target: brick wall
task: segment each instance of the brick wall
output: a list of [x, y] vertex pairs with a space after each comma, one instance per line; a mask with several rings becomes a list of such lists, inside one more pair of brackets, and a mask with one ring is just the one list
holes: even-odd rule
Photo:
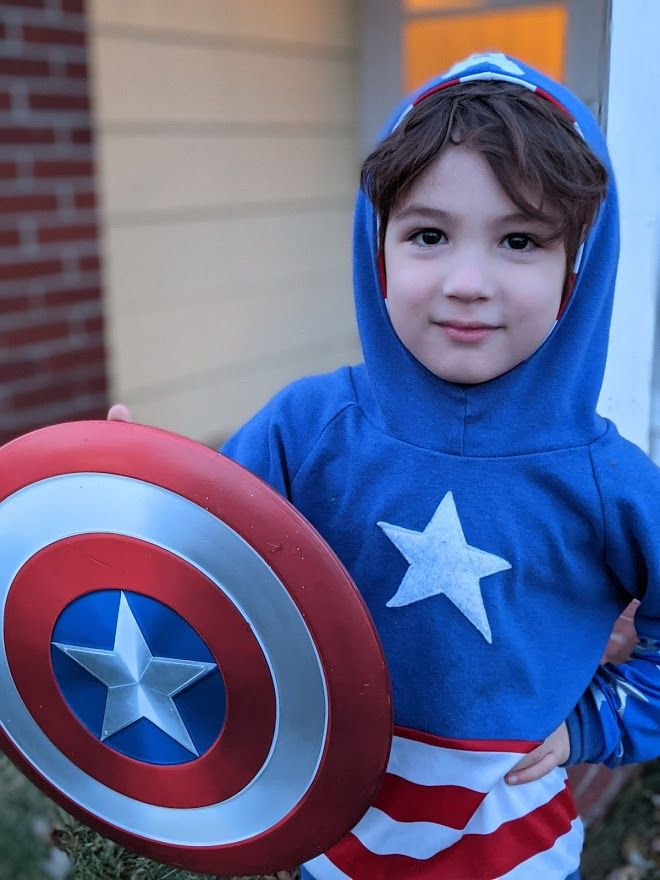
[[89, 108], [84, 0], [0, 0], [0, 443], [37, 426], [70, 419], [103, 417], [106, 405], [106, 381], [99, 251], [97, 231], [91, 121]]

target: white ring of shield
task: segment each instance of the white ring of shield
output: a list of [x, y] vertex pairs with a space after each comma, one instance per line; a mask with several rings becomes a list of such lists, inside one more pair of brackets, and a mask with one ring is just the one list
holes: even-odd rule
[[271, 749], [262, 767], [248, 786], [225, 801], [193, 808], [173, 808], [144, 803], [120, 793], [89, 777], [48, 739], [31, 716], [17, 690], [8, 666], [4, 638], [0, 635], [0, 724], [18, 750], [50, 784], [88, 812], [116, 827], [148, 839], [177, 846], [208, 847], [246, 841], [276, 825], [294, 808], [310, 787], [318, 769], [326, 739], [328, 712], [326, 685], [319, 656], [299, 610], [277, 576], [241, 536], [215, 516], [189, 500], [163, 488], [131, 478], [95, 473], [76, 473], [49, 478], [24, 487], [0, 504], [0, 630], [3, 634], [7, 591], [18, 571], [31, 556], [55, 541], [81, 534], [106, 533], [128, 536], [157, 545], [189, 562], [222, 590], [250, 625], [269, 664], [276, 694], [276, 723]]

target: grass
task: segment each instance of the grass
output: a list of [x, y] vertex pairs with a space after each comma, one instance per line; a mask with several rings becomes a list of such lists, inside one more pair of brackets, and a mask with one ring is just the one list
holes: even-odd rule
[[[166, 866], [129, 852], [81, 824], [57, 807], [43, 795], [13, 767], [6, 757], [0, 754], [0, 880], [241, 880], [237, 878], [210, 877]], [[278, 876], [252, 877], [248, 880], [294, 880], [295, 875], [288, 872], [281, 872]], [[62, 851], [69, 857], [68, 869]]]
[[57, 809], [16, 771], [4, 756], [0, 756], [0, 880], [50, 880], [43, 867], [48, 861], [52, 847], [50, 833], [60, 820]]

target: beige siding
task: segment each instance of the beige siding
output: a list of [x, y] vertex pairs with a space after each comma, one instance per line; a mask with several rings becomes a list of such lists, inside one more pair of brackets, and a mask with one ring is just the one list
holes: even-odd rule
[[142, 42], [133, 34], [123, 36], [101, 35], [95, 43], [96, 62], [98, 66], [97, 105], [102, 121], [141, 124], [150, 122], [203, 123], [242, 123], [266, 125], [270, 123], [317, 123], [350, 124], [352, 115], [352, 65], [348, 59], [325, 53], [284, 54], [280, 47], [273, 55], [261, 48], [177, 44], [173, 35], [154, 42]]
[[346, 0], [242, 0], [92, 0], [90, 5], [91, 47], [105, 253], [108, 335], [113, 398], [132, 405], [139, 420], [161, 425], [209, 442], [230, 432], [282, 385], [299, 375], [326, 370], [359, 357], [350, 290], [350, 223], [357, 167], [355, 126], [356, 28], [353, 3]]
[[346, 0], [90, 0], [91, 13], [95, 22], [109, 30], [113, 26], [124, 30], [135, 29], [156, 34], [172, 32], [180, 38], [195, 35], [211, 40], [215, 38], [249, 41], [275, 47], [278, 43], [292, 45], [296, 43], [314, 48], [333, 47], [343, 50], [354, 48], [356, 41], [355, 21], [351, 12], [356, 3]]
[[344, 204], [351, 199], [353, 187], [352, 169], [354, 146], [351, 134], [277, 137], [270, 136], [265, 149], [263, 136], [255, 135], [244, 136], [230, 133], [202, 136], [162, 134], [158, 136], [107, 134], [103, 139], [105, 177], [104, 206], [109, 219], [151, 212], [249, 206], [256, 212], [262, 204], [301, 202], [314, 205], [318, 202], [342, 200]]

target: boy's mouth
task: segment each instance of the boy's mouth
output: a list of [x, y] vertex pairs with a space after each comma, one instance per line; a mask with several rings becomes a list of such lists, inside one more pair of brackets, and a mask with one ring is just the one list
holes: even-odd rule
[[452, 341], [466, 343], [477, 343], [485, 339], [497, 329], [497, 326], [478, 323], [467, 323], [457, 322], [441, 321], [436, 323]]

